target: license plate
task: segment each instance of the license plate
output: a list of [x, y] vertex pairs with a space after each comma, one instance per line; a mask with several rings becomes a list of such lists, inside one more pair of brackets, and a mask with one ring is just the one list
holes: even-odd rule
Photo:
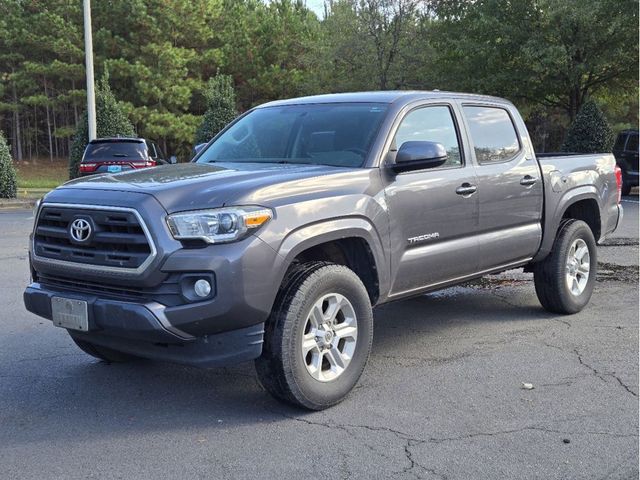
[[109, 165], [107, 168], [108, 172], [110, 173], [114, 173], [121, 172], [122, 170], [122, 166], [118, 165]]
[[86, 301], [77, 300], [58, 297], [52, 297], [52, 317], [54, 325], [62, 328], [75, 330], [88, 331], [88, 305]]

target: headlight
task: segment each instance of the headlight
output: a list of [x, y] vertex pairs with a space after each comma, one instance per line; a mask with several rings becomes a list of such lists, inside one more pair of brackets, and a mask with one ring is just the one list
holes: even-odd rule
[[178, 240], [189, 240], [198, 239], [210, 243], [223, 243], [236, 241], [248, 236], [270, 220], [273, 215], [271, 210], [263, 207], [253, 206], [246, 207], [233, 207], [195, 211], [173, 214], [167, 217], [168, 226], [174, 238]]
[[33, 209], [34, 225], [34, 230], [35, 228], [35, 223], [37, 219], [38, 213], [38, 211], [42, 202], [42, 197], [35, 202]]

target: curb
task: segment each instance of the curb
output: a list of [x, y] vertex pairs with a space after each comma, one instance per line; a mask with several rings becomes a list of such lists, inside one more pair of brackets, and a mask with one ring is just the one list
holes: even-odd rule
[[35, 205], [37, 199], [31, 199], [27, 200], [7, 201], [0, 201], [0, 210], [19, 209], [32, 209]]

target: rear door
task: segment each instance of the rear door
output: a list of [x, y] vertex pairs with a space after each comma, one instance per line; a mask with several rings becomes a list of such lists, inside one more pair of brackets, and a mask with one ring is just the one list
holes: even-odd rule
[[459, 113], [455, 105], [447, 103], [421, 105], [405, 113], [395, 132], [387, 158], [388, 163], [392, 163], [397, 149], [406, 141], [431, 141], [443, 144], [448, 154], [448, 161], [441, 167], [394, 174], [389, 168], [383, 170], [388, 182], [385, 191], [391, 224], [390, 229], [392, 256], [392, 277], [394, 281], [391, 290], [391, 296], [407, 295], [433, 285], [474, 273], [478, 267], [478, 258], [474, 234], [478, 224], [478, 197], [474, 192], [462, 194], [460, 188], [465, 186], [472, 191], [477, 183], [474, 167], [465, 155], [467, 150], [459, 128]]
[[541, 223], [543, 207], [543, 183], [540, 169], [526, 134], [526, 128], [514, 107], [500, 104], [465, 104], [462, 109], [475, 161], [478, 180], [479, 224], [477, 239], [481, 253], [479, 269], [483, 271], [504, 266], [531, 258], [538, 250], [542, 234]]
[[635, 175], [636, 182], [638, 177], [639, 157], [638, 149], [639, 145], [639, 135], [637, 132], [628, 134], [625, 149], [622, 155], [625, 173], [628, 174]]

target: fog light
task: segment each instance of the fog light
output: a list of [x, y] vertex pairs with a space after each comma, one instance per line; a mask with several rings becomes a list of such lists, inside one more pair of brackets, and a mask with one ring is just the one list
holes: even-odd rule
[[195, 282], [194, 287], [195, 294], [199, 297], [207, 297], [211, 292], [211, 285], [208, 281], [203, 279], [200, 279]]

